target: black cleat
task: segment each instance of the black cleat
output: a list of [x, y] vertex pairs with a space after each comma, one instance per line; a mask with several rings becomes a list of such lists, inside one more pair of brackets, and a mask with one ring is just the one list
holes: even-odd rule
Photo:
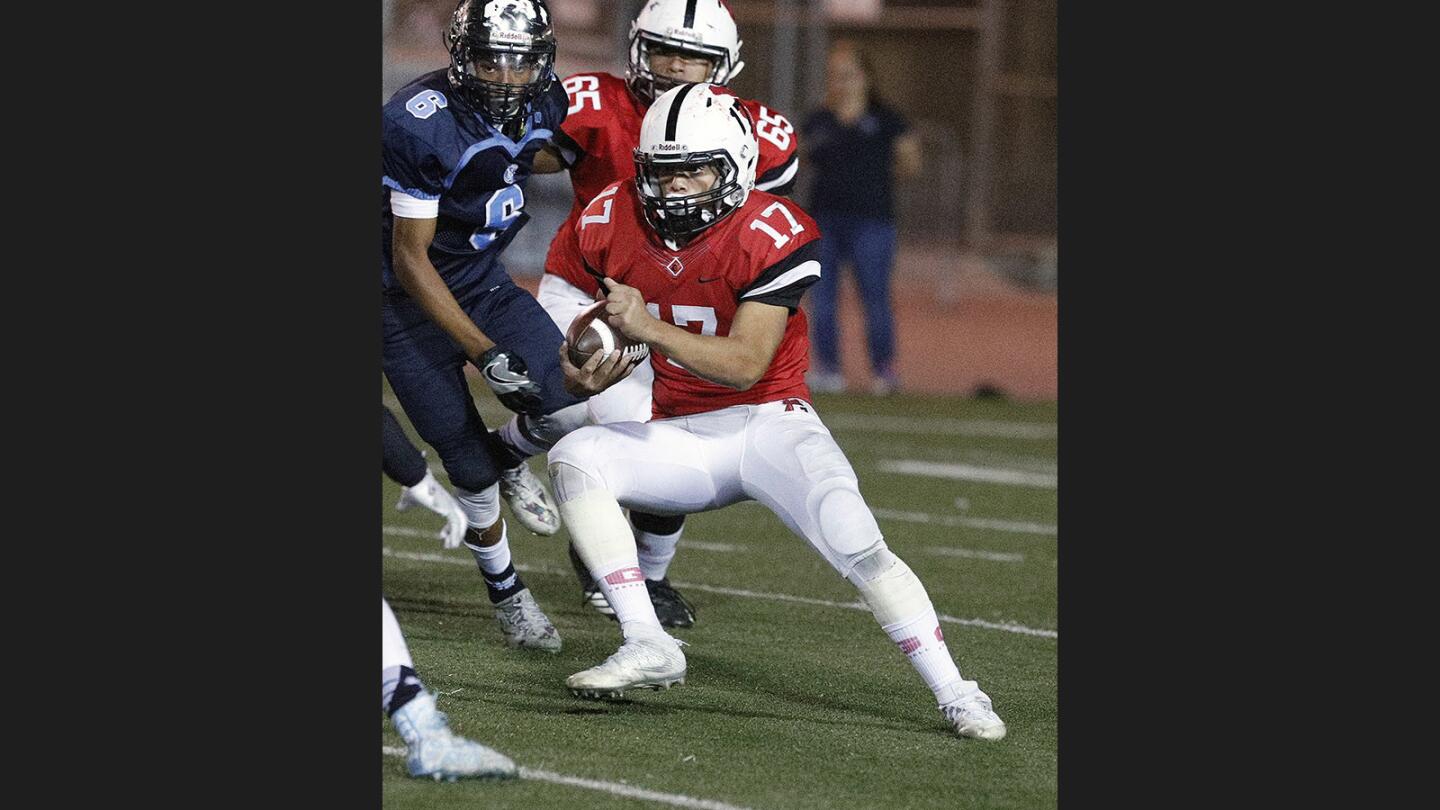
[[597, 612], [618, 622], [619, 620], [604, 594], [598, 585], [592, 585], [586, 588], [583, 595], [582, 606], [589, 607]]
[[618, 622], [616, 615], [596, 581], [592, 579], [589, 572], [572, 542], [568, 549], [571, 563], [582, 591], [582, 606], [586, 606]]
[[695, 611], [688, 601], [670, 585], [668, 578], [657, 580], [646, 579], [647, 589], [658, 619], [663, 627], [691, 627], [695, 622]]
[[568, 546], [568, 555], [577, 579], [582, 591], [587, 591], [598, 586], [572, 542]]

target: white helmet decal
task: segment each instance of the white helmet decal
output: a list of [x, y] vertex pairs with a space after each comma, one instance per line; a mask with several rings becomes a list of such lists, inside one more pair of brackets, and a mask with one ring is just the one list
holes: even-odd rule
[[548, 24], [548, 10], [543, 6], [538, 6], [531, 0], [492, 0], [485, 5], [484, 14], [486, 19], [497, 23], [504, 22], [507, 15], [511, 18], [515, 18], [517, 11], [525, 17], [536, 18], [543, 24]]

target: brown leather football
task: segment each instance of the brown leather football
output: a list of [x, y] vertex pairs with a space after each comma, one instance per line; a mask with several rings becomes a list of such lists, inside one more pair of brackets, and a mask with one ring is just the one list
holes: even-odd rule
[[606, 301], [601, 300], [584, 310], [571, 324], [567, 330], [566, 337], [570, 362], [577, 367], [582, 367], [596, 350], [603, 350], [607, 356], [610, 351], [618, 349], [624, 353], [626, 358], [642, 360], [648, 356], [648, 345], [632, 340], [619, 331], [610, 327], [603, 317]]

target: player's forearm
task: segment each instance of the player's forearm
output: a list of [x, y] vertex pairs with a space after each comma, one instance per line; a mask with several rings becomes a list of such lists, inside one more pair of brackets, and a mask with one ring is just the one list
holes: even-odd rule
[[696, 375], [716, 383], [743, 391], [755, 385], [768, 369], [774, 353], [765, 351], [751, 341], [731, 336], [697, 335], [679, 327], [655, 320], [646, 336], [646, 342]]
[[472, 359], [478, 358], [495, 344], [484, 334], [461, 308], [428, 258], [402, 258], [398, 255], [394, 267], [396, 276], [402, 287], [420, 306], [425, 313]]

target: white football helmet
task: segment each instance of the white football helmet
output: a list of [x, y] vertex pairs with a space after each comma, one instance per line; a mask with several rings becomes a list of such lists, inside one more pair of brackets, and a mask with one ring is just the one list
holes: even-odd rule
[[[754, 185], [759, 148], [752, 120], [739, 99], [723, 87], [708, 83], [683, 84], [664, 93], [649, 107], [642, 122], [638, 147], [634, 150], [635, 180], [647, 221], [663, 237], [671, 240], [688, 237], [718, 222], [743, 205]], [[708, 166], [714, 167], [718, 176], [710, 190], [685, 196], [665, 196], [662, 174]]]
[[675, 80], [654, 75], [648, 66], [651, 46], [670, 48], [712, 60], [714, 67], [706, 81], [724, 86], [741, 72], [744, 64], [740, 59], [741, 42], [733, 18], [727, 6], [720, 0], [650, 0], [631, 23], [629, 61], [626, 76], [627, 84], [642, 101], [650, 103], [659, 95], [677, 84]]

